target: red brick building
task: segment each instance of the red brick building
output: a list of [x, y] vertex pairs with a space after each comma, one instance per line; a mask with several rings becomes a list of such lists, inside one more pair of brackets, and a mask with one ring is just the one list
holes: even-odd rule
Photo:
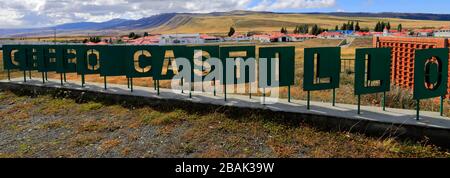
[[[373, 37], [373, 47], [387, 47], [392, 48], [391, 80], [393, 85], [399, 86], [404, 88], [408, 88], [412, 89], [414, 85], [414, 65], [415, 49], [441, 48], [446, 48], [450, 47], [448, 38], [420, 38], [398, 37]], [[450, 93], [450, 76], [449, 79], [449, 86], [448, 93]]]

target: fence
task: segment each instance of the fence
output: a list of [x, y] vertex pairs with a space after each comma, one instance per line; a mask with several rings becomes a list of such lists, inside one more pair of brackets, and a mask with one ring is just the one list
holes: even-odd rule
[[354, 69], [355, 60], [353, 59], [341, 59], [341, 73], [348, 74], [346, 75], [354, 74], [355, 70]]

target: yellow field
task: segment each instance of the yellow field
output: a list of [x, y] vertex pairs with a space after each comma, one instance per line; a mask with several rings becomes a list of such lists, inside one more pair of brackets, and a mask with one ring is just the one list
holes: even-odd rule
[[154, 29], [147, 29], [153, 33], [219, 33], [226, 34], [231, 26], [235, 27], [237, 32], [260, 31], [279, 31], [283, 26], [288, 28], [288, 31], [293, 31], [295, 26], [302, 24], [318, 24], [323, 28], [334, 29], [336, 25], [340, 26], [350, 20], [359, 21], [361, 28], [368, 27], [372, 29], [378, 21], [389, 21], [394, 29], [400, 22], [404, 28], [439, 27], [450, 25], [450, 22], [442, 21], [410, 20], [405, 19], [389, 18], [354, 17], [341, 17], [325, 15], [295, 14], [266, 14], [256, 13], [258, 14], [238, 15], [216, 16], [205, 15], [195, 16], [180, 15], [174, 18], [172, 22], [162, 27]]

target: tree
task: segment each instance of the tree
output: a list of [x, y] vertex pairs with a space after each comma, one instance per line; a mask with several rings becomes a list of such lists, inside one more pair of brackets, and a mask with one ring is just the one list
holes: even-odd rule
[[341, 25], [341, 30], [346, 30], [347, 28], [347, 24], [345, 23], [343, 23], [342, 27]]
[[135, 38], [136, 34], [134, 32], [130, 32], [130, 35], [129, 33], [128, 38], [132, 39]]
[[97, 43], [101, 41], [101, 38], [97, 36], [93, 37], [91, 37], [89, 38], [89, 42]]
[[354, 30], [354, 22], [352, 21], [350, 22], [349, 20], [347, 30]]
[[148, 32], [144, 32], [144, 37], [145, 37], [149, 36]]
[[402, 29], [402, 24], [399, 24], [397, 28], [398, 32], [402, 32], [403, 28]]
[[390, 22], [388, 22], [386, 26], [386, 27], [389, 31], [391, 28]]
[[288, 32], [286, 28], [284, 27], [282, 27], [280, 31], [282, 33], [287, 34]]
[[335, 31], [338, 31], [339, 30], [339, 26], [337, 25], [336, 24]]
[[380, 22], [377, 22], [376, 27], [375, 25], [374, 31], [377, 32], [379, 31]]
[[235, 29], [232, 27], [230, 27], [230, 29], [228, 33], [229, 38], [230, 37], [234, 35], [235, 33]]
[[355, 30], [354, 28], [355, 31], [360, 31], [361, 29], [359, 25], [359, 22], [357, 22], [355, 26]]
[[315, 35], [317, 35], [325, 31], [325, 30], [321, 28], [316, 24], [314, 24], [311, 30], [310, 34]]

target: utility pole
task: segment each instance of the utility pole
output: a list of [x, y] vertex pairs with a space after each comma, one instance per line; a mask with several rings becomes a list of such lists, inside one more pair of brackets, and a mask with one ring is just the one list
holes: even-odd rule
[[56, 27], [54, 30], [54, 44], [56, 44]]

